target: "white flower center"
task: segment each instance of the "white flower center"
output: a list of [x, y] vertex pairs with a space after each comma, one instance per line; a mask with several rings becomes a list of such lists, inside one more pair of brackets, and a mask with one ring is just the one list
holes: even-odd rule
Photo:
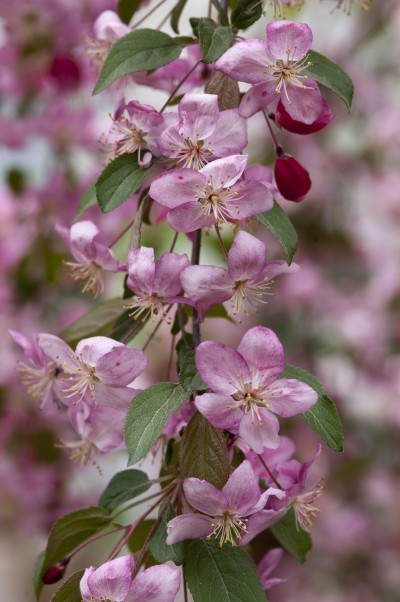
[[204, 146], [204, 141], [202, 140], [193, 141], [189, 138], [182, 138], [182, 146], [176, 147], [172, 152], [171, 156], [177, 159], [177, 163], [182, 167], [189, 168], [193, 168], [198, 170], [205, 166], [209, 162], [212, 155], [212, 151], [208, 145], [208, 147]]
[[42, 408], [45, 400], [51, 389], [60, 370], [56, 365], [55, 362], [50, 362], [45, 366], [37, 367], [20, 362], [17, 363], [17, 368], [21, 374], [21, 381], [27, 388], [28, 393], [36, 399], [42, 400], [40, 407]]
[[288, 103], [291, 104], [288, 92], [288, 87], [291, 86], [299, 87], [303, 89], [316, 89], [316, 86], [307, 86], [305, 82], [309, 77], [306, 75], [301, 75], [302, 72], [311, 66], [311, 62], [307, 60], [307, 55], [305, 55], [299, 60], [292, 60], [296, 52], [296, 47], [291, 47], [286, 50], [286, 59], [277, 59], [275, 64], [268, 64], [266, 73], [271, 74], [277, 80], [276, 93], [281, 94], [282, 88]]
[[318, 482], [315, 487], [309, 491], [298, 496], [293, 503], [293, 507], [295, 514], [297, 528], [300, 528], [307, 532], [310, 532], [310, 528], [313, 527], [313, 519], [317, 518], [320, 509], [313, 505], [315, 500], [323, 494], [323, 486], [321, 482]]
[[73, 280], [87, 280], [87, 281], [82, 290], [83, 293], [91, 291], [95, 298], [104, 291], [104, 282], [102, 276], [102, 271], [100, 266], [95, 262], [94, 261], [84, 264], [73, 262], [65, 262], [65, 265], [69, 266]]
[[243, 314], [247, 317], [249, 314], [249, 310], [259, 311], [259, 303], [265, 303], [269, 302], [262, 297], [266, 295], [271, 295], [274, 293], [267, 292], [273, 283], [268, 277], [266, 277], [260, 281], [242, 280], [235, 281], [234, 285], [233, 294], [230, 300], [232, 308], [232, 313], [237, 316]]
[[236, 512], [232, 511], [225, 511], [222, 515], [214, 517], [215, 521], [212, 525], [213, 529], [212, 533], [206, 539], [214, 538], [219, 539], [219, 543], [221, 547], [228, 542], [233, 546], [237, 546], [237, 540], [241, 538], [241, 531], [246, 532], [246, 525], [247, 519], [243, 519], [238, 516]]
[[56, 356], [56, 361], [67, 376], [60, 377], [60, 381], [71, 386], [66, 386], [62, 390], [63, 393], [68, 393], [67, 398], [79, 396], [79, 399], [74, 401], [74, 404], [79, 403], [83, 398], [87, 392], [89, 392], [91, 399], [95, 401], [95, 392], [94, 390], [97, 379], [94, 367], [84, 363], [82, 354], [78, 355], [73, 354], [71, 357], [75, 369], [71, 369], [67, 364], [67, 362], [59, 362]]

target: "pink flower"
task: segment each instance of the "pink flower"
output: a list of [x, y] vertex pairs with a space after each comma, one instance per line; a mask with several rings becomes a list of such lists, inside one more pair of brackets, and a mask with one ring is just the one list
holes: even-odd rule
[[195, 400], [196, 407], [215, 427], [225, 429], [239, 435], [249, 447], [257, 453], [262, 453], [265, 448], [277, 448], [280, 444], [278, 420], [275, 415], [289, 417], [308, 410], [316, 403], [318, 397], [316, 392], [309, 386], [295, 379], [278, 379], [284, 368], [284, 350], [276, 335], [268, 328], [258, 326], [251, 329], [245, 334], [236, 351], [225, 345], [209, 341], [201, 342], [196, 351], [196, 363], [200, 376], [213, 392], [197, 396]]
[[276, 183], [280, 192], [285, 199], [295, 202], [300, 202], [305, 198], [311, 187], [311, 180], [309, 174], [295, 158], [284, 154], [278, 156], [275, 163], [275, 177]]
[[182, 289], [180, 274], [190, 263], [188, 258], [185, 254], [181, 255], [174, 253], [165, 253], [155, 262], [154, 257], [154, 248], [141, 247], [138, 249], [129, 251], [128, 262], [128, 273], [127, 286], [136, 294], [136, 299], [130, 302], [126, 307], [134, 309], [133, 314], [136, 320], [143, 314], [145, 320], [148, 315], [154, 320], [155, 316], [166, 317], [163, 306], [175, 303], [191, 303], [181, 295]]
[[294, 120], [286, 110], [281, 100], [279, 101], [275, 116], [275, 120], [278, 125], [291, 132], [297, 134], [306, 135], [317, 132], [323, 129], [337, 117], [331, 113], [329, 106], [326, 100], [322, 98], [322, 106], [321, 111], [316, 120], [309, 124]]
[[93, 24], [94, 38], [90, 38], [86, 36], [85, 40], [86, 44], [86, 53], [91, 59], [96, 69], [100, 70], [103, 63], [113, 43], [130, 32], [131, 28], [124, 24], [116, 13], [110, 10], [106, 10], [99, 15]]
[[65, 262], [70, 268], [74, 280], [87, 280], [87, 281], [81, 292], [91, 291], [96, 297], [104, 291], [104, 284], [102, 276], [102, 270], [106, 270], [112, 272], [116, 272], [126, 267], [116, 260], [113, 252], [103, 244], [95, 240], [100, 232], [93, 222], [87, 220], [74, 223], [70, 229], [64, 227], [60, 225], [56, 225], [56, 229], [67, 245], [76, 262]]
[[277, 490], [271, 488], [262, 493], [259, 486], [257, 478], [249, 462], [245, 461], [234, 470], [224, 487], [220, 490], [207, 481], [194, 478], [184, 479], [183, 486], [185, 497], [189, 504], [200, 512], [179, 515], [167, 523], [167, 544], [171, 545], [180, 541], [205, 537], [209, 538], [213, 537], [218, 538], [221, 546], [228, 542], [235, 546], [246, 530], [247, 517], [261, 510], [265, 505], [269, 497], [274, 494]]
[[232, 313], [236, 316], [249, 315], [249, 310], [258, 310], [258, 303], [266, 303], [263, 297], [268, 295], [274, 277], [283, 273], [296, 270], [298, 266], [288, 267], [285, 261], [277, 261], [270, 263], [265, 262], [266, 247], [264, 243], [245, 231], [239, 231], [228, 253], [228, 269], [212, 266], [189, 266], [181, 273], [181, 280], [184, 290], [191, 299], [196, 302], [200, 320], [204, 319], [205, 312], [213, 305], [221, 303], [230, 299]]
[[313, 37], [312, 32], [307, 24], [287, 21], [278, 21], [274, 23], [269, 23], [266, 28], [267, 38], [266, 42], [256, 39], [248, 39], [233, 46], [216, 62], [216, 68], [234, 79], [252, 84], [252, 88], [246, 93], [241, 102], [239, 111], [242, 116], [247, 118], [269, 105], [279, 96], [286, 109], [292, 118], [303, 123], [313, 123], [318, 117], [321, 111], [322, 101], [319, 89], [315, 81], [302, 73], [310, 65], [307, 61], [307, 54], [311, 46]]
[[93, 567], [87, 568], [80, 582], [80, 591], [84, 602], [101, 602], [106, 599], [115, 602], [174, 602], [180, 587], [180, 573], [179, 569], [165, 565], [154, 566], [141, 572], [132, 580], [132, 575], [135, 565], [135, 560], [130, 554], [107, 562], [96, 569]]
[[271, 578], [270, 575], [275, 569], [281, 560], [284, 552], [282, 548], [273, 548], [266, 553], [257, 565], [257, 569], [263, 589], [266, 591], [275, 585], [287, 581], [286, 579], [275, 578]]
[[186, 94], [179, 103], [178, 110], [177, 122], [166, 128], [159, 138], [159, 147], [162, 155], [176, 159], [176, 163], [181, 167], [200, 169], [213, 159], [239, 153], [247, 146], [247, 123], [238, 113], [236, 109], [227, 110], [220, 112], [217, 95], [209, 94]]
[[115, 408], [126, 409], [136, 391], [128, 386], [144, 371], [147, 365], [147, 358], [143, 352], [136, 349], [128, 348], [121, 343], [110, 338], [101, 336], [84, 339], [79, 342], [75, 352], [61, 339], [54, 335], [43, 333], [38, 335], [39, 344], [47, 355], [62, 369], [65, 374], [60, 380], [64, 386], [61, 390], [66, 400], [73, 399], [74, 405], [84, 399], [89, 404], [94, 402]]
[[208, 164], [199, 171], [192, 169], [176, 169], [164, 174], [152, 183], [149, 193], [156, 201], [170, 209], [167, 218], [169, 223], [176, 231], [191, 232], [197, 229], [225, 222], [234, 222], [271, 209], [273, 205], [273, 198], [269, 191], [260, 183], [250, 180], [244, 180], [238, 181], [243, 173], [248, 157], [241, 155], [233, 155], [222, 159], [218, 159]]

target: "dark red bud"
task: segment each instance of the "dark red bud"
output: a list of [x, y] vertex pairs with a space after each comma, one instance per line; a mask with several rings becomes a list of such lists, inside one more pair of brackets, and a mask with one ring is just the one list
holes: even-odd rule
[[317, 119], [311, 124], [306, 124], [293, 119], [286, 110], [282, 102], [279, 101], [275, 117], [275, 122], [285, 129], [293, 133], [304, 135], [310, 134], [321, 130], [327, 126], [332, 121], [337, 117], [331, 113], [329, 106], [324, 98], [322, 101], [322, 109]]
[[296, 159], [287, 155], [284, 155], [276, 158], [274, 173], [277, 187], [284, 198], [295, 202], [299, 202], [303, 200], [311, 187], [311, 180], [308, 173], [300, 164]]
[[63, 578], [68, 564], [70, 559], [65, 557], [63, 560], [49, 568], [47, 572], [44, 575], [42, 579], [43, 583], [47, 585], [53, 584], [59, 581]]
[[79, 86], [81, 78], [80, 68], [72, 57], [65, 55], [59, 55], [54, 57], [53, 61], [50, 68], [49, 73], [58, 88], [62, 91], [71, 91], [75, 89]]

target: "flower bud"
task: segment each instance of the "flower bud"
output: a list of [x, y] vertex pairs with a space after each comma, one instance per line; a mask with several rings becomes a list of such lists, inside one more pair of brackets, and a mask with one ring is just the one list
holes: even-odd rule
[[275, 116], [275, 120], [278, 125], [293, 133], [304, 135], [310, 134], [321, 130], [327, 126], [332, 121], [337, 117], [331, 113], [329, 106], [325, 99], [322, 99], [322, 108], [320, 114], [314, 122], [310, 124], [304, 123], [294, 120], [289, 114], [280, 100], [278, 104]]
[[80, 85], [81, 75], [79, 67], [75, 60], [69, 56], [65, 55], [59, 55], [54, 57], [50, 67], [49, 74], [53, 80], [58, 89], [62, 91], [71, 91], [75, 89]]
[[66, 557], [61, 561], [49, 568], [42, 578], [43, 583], [47, 585], [53, 584], [59, 582], [63, 578], [68, 564], [71, 558]]
[[283, 153], [277, 157], [274, 170], [276, 183], [280, 193], [284, 198], [295, 202], [299, 202], [303, 200], [311, 187], [311, 181], [308, 173], [300, 164], [296, 159]]

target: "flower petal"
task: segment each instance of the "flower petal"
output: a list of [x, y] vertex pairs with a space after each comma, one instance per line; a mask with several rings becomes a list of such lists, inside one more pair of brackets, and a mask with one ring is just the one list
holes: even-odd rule
[[228, 507], [228, 502], [226, 497], [223, 492], [207, 481], [196, 478], [186, 478], [183, 482], [183, 488], [186, 499], [191, 506], [202, 513], [211, 516], [219, 515], [226, 511]]
[[95, 567], [88, 567], [90, 568], [86, 568], [83, 576], [80, 582], [80, 591], [83, 601], [84, 602], [92, 602], [92, 595], [88, 587], [88, 579], [91, 574], [95, 571]]
[[195, 198], [203, 193], [206, 183], [206, 178], [195, 169], [185, 168], [179, 168], [168, 172], [157, 178], [151, 185], [149, 191], [149, 195], [155, 200], [162, 205], [172, 209], [188, 202], [192, 202], [197, 199]]
[[252, 416], [251, 413], [244, 414], [239, 428], [239, 435], [250, 448], [258, 454], [261, 454], [265, 448], [270, 448], [274, 449], [280, 446], [280, 439], [278, 435], [279, 429], [279, 422], [275, 415], [263, 408], [259, 408], [260, 423], [258, 419]]
[[278, 21], [268, 24], [266, 28], [267, 40], [267, 46], [268, 50], [275, 59], [298, 61], [306, 55], [312, 45], [313, 37], [312, 31], [308, 25], [304, 23], [285, 21]]
[[293, 119], [306, 124], [311, 124], [317, 119], [321, 112], [322, 108], [322, 97], [318, 86], [316, 82], [309, 78], [302, 77], [300, 79], [305, 87], [301, 87], [292, 85], [288, 86], [287, 90], [287, 94], [281, 94], [281, 100], [286, 110]]
[[245, 119], [240, 116], [237, 109], [230, 109], [221, 112], [215, 128], [211, 136], [208, 138], [207, 143], [214, 156], [225, 157], [242, 152], [248, 143], [247, 130], [247, 123]]
[[76, 370], [76, 363], [71, 359], [75, 356], [73, 350], [61, 339], [57, 336], [45, 333], [39, 333], [37, 336], [37, 340], [39, 345], [43, 350], [46, 355], [56, 361], [60, 366], [64, 367], [73, 372]]
[[267, 107], [277, 96], [276, 87], [276, 80], [268, 80], [261, 83], [254, 85], [242, 98], [239, 108], [239, 112], [242, 117], [247, 118], [251, 117], [260, 110]]
[[214, 392], [230, 395], [242, 389], [242, 383], [250, 381], [250, 373], [247, 363], [239, 353], [226, 345], [210, 341], [205, 341], [198, 346], [196, 350], [196, 365], [201, 377], [209, 386]]
[[260, 499], [261, 493], [257, 476], [251, 466], [250, 462], [245, 459], [232, 473], [222, 490], [228, 500], [229, 508], [238, 512], [238, 516], [247, 516]]
[[102, 383], [111, 385], [122, 386], [130, 385], [147, 367], [147, 357], [143, 352], [137, 349], [129, 348], [121, 346], [114, 349], [110, 352], [102, 356], [98, 361], [96, 365], [96, 375]]
[[195, 404], [200, 413], [214, 426], [218, 428], [224, 429], [236, 434], [238, 431], [239, 425], [243, 415], [242, 409], [238, 408], [234, 399], [226, 395], [207, 393], [196, 397]]
[[206, 537], [212, 533], [214, 519], [204, 515], [196, 513], [189, 513], [187, 514], [179, 515], [167, 523], [167, 533], [168, 533], [166, 541], [167, 545], [172, 545], [181, 541], [201, 538]]
[[232, 155], [211, 162], [201, 169], [200, 173], [204, 175], [207, 180], [207, 184], [211, 185], [215, 191], [233, 186], [242, 174], [246, 166], [247, 160], [247, 155]]
[[135, 578], [125, 602], [174, 602], [176, 596], [180, 588], [181, 581], [180, 570], [175, 567], [171, 567], [164, 564], [151, 567], [139, 573]]
[[102, 565], [89, 576], [87, 582], [88, 588], [93, 596], [100, 599], [102, 598], [112, 600], [116, 602], [123, 602], [127, 596], [132, 583], [132, 572], [134, 565], [134, 559], [130, 554], [107, 562]]
[[256, 326], [247, 331], [243, 337], [238, 347], [238, 352], [243, 356], [250, 368], [257, 370], [257, 373], [253, 373], [253, 383], [257, 386], [262, 386], [278, 377], [282, 372], [284, 368], [284, 352], [283, 347], [275, 333], [271, 330], [262, 326]]
[[207, 310], [212, 306], [223, 302], [229, 299], [232, 295], [233, 285], [232, 279], [226, 270], [220, 267], [204, 265], [198, 266], [193, 265], [186, 268], [181, 274], [181, 282], [184, 290], [190, 299], [195, 302], [199, 312], [199, 320], [202, 321]]
[[308, 385], [300, 381], [293, 379], [280, 379], [272, 383], [263, 393], [269, 404], [271, 411], [283, 417], [290, 417], [309, 410], [315, 404], [318, 399], [318, 393]]
[[233, 79], [252, 84], [256, 84], [264, 81], [266, 72], [268, 66], [271, 62], [271, 58], [268, 52], [266, 42], [256, 39], [247, 39], [234, 45], [218, 59], [215, 65], [216, 69], [224, 73]]
[[180, 120], [179, 127], [179, 132], [184, 138], [188, 138], [193, 141], [202, 140], [206, 138], [214, 131], [219, 115], [218, 96], [213, 94], [185, 94], [178, 106], [178, 111]]
[[246, 532], [242, 536], [239, 542], [239, 546], [243, 546], [249, 543], [255, 536], [264, 531], [277, 522], [286, 514], [287, 508], [285, 507], [278, 510], [269, 509], [260, 511], [250, 517], [246, 525]]
[[233, 280], [245, 280], [258, 277], [265, 264], [266, 245], [260, 240], [243, 230], [238, 232], [235, 238], [228, 254], [228, 270], [229, 274]]
[[180, 255], [176, 253], [164, 253], [156, 263], [154, 283], [154, 291], [164, 298], [169, 298], [178, 295], [182, 290], [182, 286], [180, 278], [181, 272], [191, 264], [186, 254]]
[[181, 205], [170, 210], [167, 217], [168, 222], [173, 229], [179, 232], [192, 232], [201, 228], [210, 226], [215, 223], [214, 215], [207, 216], [204, 214], [204, 210], [202, 206], [199, 202], [195, 201], [196, 202], [188, 202]]
[[128, 254], [128, 273], [127, 286], [134, 292], [139, 295], [144, 293], [151, 294], [153, 289], [155, 271], [154, 248], [141, 247], [138, 249], [130, 250]]

